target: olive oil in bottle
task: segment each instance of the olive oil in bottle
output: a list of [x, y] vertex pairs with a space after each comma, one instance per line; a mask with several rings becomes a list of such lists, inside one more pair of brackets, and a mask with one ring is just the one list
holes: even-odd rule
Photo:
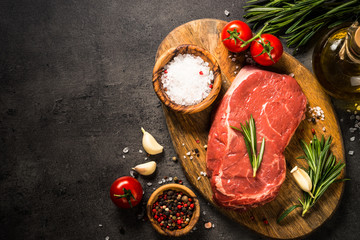
[[351, 100], [360, 100], [360, 30], [359, 23], [355, 22], [349, 27], [345, 27], [334, 29], [325, 36], [323, 40], [318, 43], [314, 50], [313, 59], [313, 70], [319, 82], [327, 93], [336, 98]]

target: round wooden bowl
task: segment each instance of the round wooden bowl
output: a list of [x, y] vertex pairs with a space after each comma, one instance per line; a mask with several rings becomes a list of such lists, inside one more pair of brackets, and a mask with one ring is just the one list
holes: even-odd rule
[[[211, 105], [215, 100], [219, 93], [221, 88], [221, 73], [220, 68], [215, 58], [211, 54], [211, 53], [204, 49], [195, 45], [184, 44], [174, 48], [170, 48], [159, 57], [156, 62], [153, 71], [153, 84], [154, 90], [161, 101], [166, 106], [175, 111], [187, 114], [191, 114], [199, 112], [205, 109]], [[168, 63], [175, 57], [180, 54], [190, 54], [201, 57], [204, 61], [209, 63], [210, 68], [213, 72], [214, 76], [214, 80], [213, 87], [209, 95], [198, 104], [186, 106], [177, 104], [170, 99], [167, 95], [163, 87], [161, 79], [164, 70], [164, 66]]]
[[[198, 220], [200, 215], [200, 205], [198, 199], [192, 190], [191, 191], [188, 187], [178, 184], [167, 184], [160, 187], [153, 192], [149, 199], [147, 203], [147, 215], [152, 225], [156, 231], [163, 235], [176, 237], [181, 236], [186, 234], [194, 227]], [[187, 196], [192, 198], [195, 205], [195, 210], [190, 220], [188, 225], [185, 228], [171, 231], [170, 230], [161, 228], [159, 224], [152, 216], [152, 206], [156, 201], [157, 200], [159, 195], [163, 194], [163, 192], [168, 190], [171, 190], [180, 191], [186, 194]]]

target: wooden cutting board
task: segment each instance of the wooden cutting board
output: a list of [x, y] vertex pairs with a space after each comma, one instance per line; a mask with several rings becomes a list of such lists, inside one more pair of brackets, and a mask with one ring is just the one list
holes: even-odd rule
[[[210, 119], [211, 109], [192, 115], [185, 115], [174, 112], [163, 106], [167, 124], [172, 140], [182, 166], [188, 179], [197, 190], [201, 194], [220, 211], [225, 215], [260, 234], [269, 237], [281, 239], [291, 239], [306, 236], [324, 223], [335, 211], [339, 203], [344, 187], [344, 183], [337, 183], [332, 185], [307, 215], [303, 218], [300, 213], [300, 207], [294, 211], [278, 225], [276, 220], [283, 210], [298, 203], [298, 199], [302, 197], [302, 193], [289, 172], [295, 165], [306, 166], [305, 160], [295, 160], [298, 156], [303, 155], [299, 142], [301, 138], [309, 142], [312, 137], [311, 129], [315, 129], [317, 135], [324, 134], [327, 138], [330, 134], [333, 138], [332, 151], [337, 158], [345, 161], [344, 149], [341, 134], [337, 120], [329, 98], [323, 91], [314, 76], [305, 67], [289, 54], [284, 53], [280, 61], [270, 68], [265, 69], [286, 74], [294, 73], [295, 77], [305, 94], [311, 107], [320, 106], [325, 113], [325, 120], [314, 124], [306, 120], [301, 123], [284, 153], [287, 163], [287, 176], [276, 199], [266, 205], [243, 212], [239, 212], [223, 208], [216, 205], [212, 198], [212, 191], [208, 177], [201, 176], [200, 172], [206, 172], [206, 151], [204, 147], [206, 143], [210, 126]], [[217, 101], [221, 98], [245, 62], [244, 54], [234, 55], [226, 50], [220, 39], [220, 33], [226, 22], [214, 19], [200, 19], [181, 25], [168, 34], [158, 48], [157, 57], [169, 48], [184, 44], [194, 44], [208, 50], [218, 60], [222, 73], [222, 89]], [[199, 156], [191, 154], [193, 149], [198, 149]], [[266, 218], [269, 224], [263, 223]], [[193, 159], [188, 156], [189, 151]], [[322, 132], [324, 126], [326, 131]]]

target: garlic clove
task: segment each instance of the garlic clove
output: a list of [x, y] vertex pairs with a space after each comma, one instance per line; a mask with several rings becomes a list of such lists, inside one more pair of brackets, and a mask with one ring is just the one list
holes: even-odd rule
[[142, 144], [144, 149], [148, 154], [155, 155], [161, 153], [163, 150], [163, 146], [160, 145], [151, 134], [145, 131], [144, 128], [141, 128], [141, 129], [143, 133]]
[[313, 194], [311, 192], [312, 186], [312, 182], [307, 172], [302, 169], [295, 166], [291, 171], [292, 174], [295, 179], [296, 182], [301, 189], [306, 192], [313, 198], [314, 198]]
[[133, 168], [132, 169], [136, 171], [140, 174], [145, 176], [150, 175], [155, 172], [156, 168], [156, 163], [155, 161], [151, 161], [143, 164], [140, 164], [136, 166]]

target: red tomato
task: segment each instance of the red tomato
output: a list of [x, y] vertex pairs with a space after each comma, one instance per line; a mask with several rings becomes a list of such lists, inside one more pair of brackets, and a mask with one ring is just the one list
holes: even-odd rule
[[259, 38], [251, 42], [250, 52], [253, 59], [259, 64], [265, 66], [269, 66], [277, 62], [281, 57], [283, 53], [283, 47], [281, 42], [276, 36], [269, 34], [262, 34], [261, 36], [262, 42]]
[[138, 180], [129, 176], [125, 176], [119, 178], [115, 180], [110, 189], [110, 197], [114, 204], [121, 208], [130, 208], [135, 206], [138, 205], [142, 198], [143, 194], [143, 190], [141, 185]]
[[241, 52], [245, 50], [249, 47], [249, 44], [243, 47], [240, 46], [243, 44], [243, 41], [246, 41], [252, 38], [252, 32], [249, 26], [245, 23], [241, 21], [237, 20], [230, 22], [226, 24], [222, 31], [221, 36], [222, 41], [225, 46], [229, 51], [234, 52]]

